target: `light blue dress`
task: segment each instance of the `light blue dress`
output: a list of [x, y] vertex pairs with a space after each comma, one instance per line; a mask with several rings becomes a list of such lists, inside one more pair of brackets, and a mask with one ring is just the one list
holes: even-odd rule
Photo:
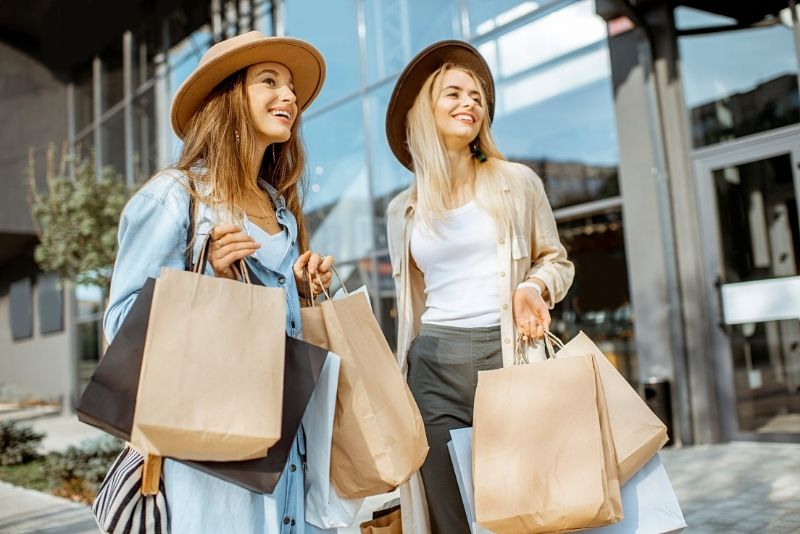
[[[226, 534], [267, 533], [295, 534], [332, 533], [336, 530], [322, 530], [305, 522], [304, 436], [302, 429], [296, 437], [286, 466], [273, 493], [263, 494], [254, 493], [169, 459], [164, 461], [163, 474], [170, 514], [170, 531], [175, 534], [192, 533]], [[104, 317], [105, 334], [110, 343], [148, 276], [157, 278], [163, 266], [183, 270], [188, 222], [189, 195], [185, 187], [186, 177], [178, 171], [167, 171], [155, 177], [141, 188], [126, 205], [119, 225], [119, 250], [113, 273], [109, 304]], [[292, 267], [299, 254], [297, 242], [297, 222], [284, 201], [268, 183], [261, 186], [271, 194], [282, 231], [272, 237], [250, 221], [245, 221], [246, 232], [263, 245], [247, 263], [266, 286], [285, 288], [287, 334], [296, 337], [301, 337], [300, 305]], [[215, 224], [214, 211], [207, 205], [199, 204], [195, 216], [197, 237], [194, 248], [195, 259], [205, 237]]]

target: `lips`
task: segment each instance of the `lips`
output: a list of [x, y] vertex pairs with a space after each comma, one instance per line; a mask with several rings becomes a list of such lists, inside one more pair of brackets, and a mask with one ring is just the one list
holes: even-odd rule
[[289, 108], [273, 108], [269, 110], [270, 115], [278, 119], [286, 124], [291, 124], [292, 116], [292, 112]]
[[466, 123], [471, 124], [475, 123], [475, 116], [469, 113], [460, 113], [453, 116], [454, 120], [458, 120], [457, 121]]

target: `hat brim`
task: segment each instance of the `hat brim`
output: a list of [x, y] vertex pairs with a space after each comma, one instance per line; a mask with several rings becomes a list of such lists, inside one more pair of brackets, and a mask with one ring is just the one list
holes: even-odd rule
[[486, 99], [486, 107], [490, 121], [494, 116], [494, 84], [489, 66], [477, 50], [466, 42], [455, 40], [448, 40], [435, 43], [422, 51], [413, 58], [400, 75], [392, 93], [387, 110], [386, 121], [386, 132], [389, 145], [396, 158], [406, 167], [412, 171], [413, 161], [406, 142], [407, 115], [428, 77], [446, 63], [451, 63], [468, 68], [474, 72], [483, 83]]
[[173, 129], [179, 138], [184, 139], [187, 124], [213, 89], [230, 75], [244, 68], [263, 62], [275, 62], [286, 66], [292, 75], [298, 109], [302, 111], [308, 107], [320, 92], [325, 78], [325, 63], [319, 51], [309, 44], [300, 40], [289, 38], [266, 37], [246, 44], [222, 54], [208, 63], [197, 68], [182, 84], [172, 100], [171, 121]]

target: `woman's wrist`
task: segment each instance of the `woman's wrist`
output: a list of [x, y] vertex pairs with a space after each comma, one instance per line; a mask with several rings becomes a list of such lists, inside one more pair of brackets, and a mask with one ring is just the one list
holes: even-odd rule
[[537, 291], [541, 296], [543, 292], [542, 287], [538, 284], [530, 280], [525, 280], [517, 285], [517, 289], [524, 288], [531, 288]]

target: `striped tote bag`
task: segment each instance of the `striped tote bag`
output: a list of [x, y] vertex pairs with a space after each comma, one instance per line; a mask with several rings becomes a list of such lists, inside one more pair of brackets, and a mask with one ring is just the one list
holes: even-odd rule
[[93, 512], [100, 529], [107, 534], [127, 533], [142, 534], [168, 534], [168, 516], [169, 512], [164, 487], [163, 479], [159, 479], [159, 488], [157, 494], [149, 496], [141, 495], [143, 461], [144, 457], [130, 447], [126, 447], [117, 458], [104, 479], [92, 507]]

